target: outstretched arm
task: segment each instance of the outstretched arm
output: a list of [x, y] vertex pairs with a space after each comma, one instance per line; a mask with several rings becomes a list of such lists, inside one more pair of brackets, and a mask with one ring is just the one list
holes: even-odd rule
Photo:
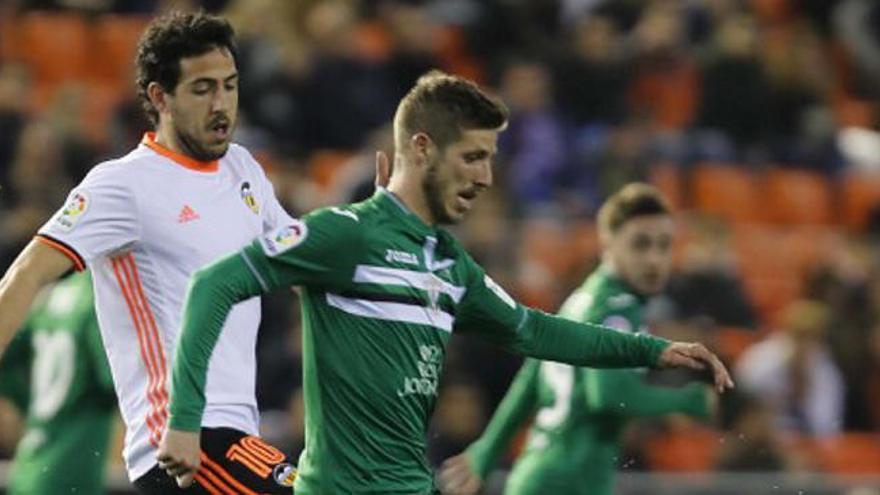
[[456, 328], [465, 332], [477, 333], [504, 346], [513, 352], [523, 355], [581, 366], [611, 368], [636, 367], [683, 367], [699, 370], [710, 368], [719, 391], [732, 387], [733, 383], [726, 369], [717, 357], [706, 349], [702, 344], [670, 342], [646, 334], [626, 334], [598, 325], [575, 322], [522, 306], [516, 302], [474, 264], [475, 276], [467, 291], [456, 321]]
[[39, 291], [46, 285], [58, 278], [73, 267], [73, 261], [58, 250], [34, 239], [21, 252], [0, 281], [0, 356], [2, 356], [14, 334], [23, 324], [30, 308]]

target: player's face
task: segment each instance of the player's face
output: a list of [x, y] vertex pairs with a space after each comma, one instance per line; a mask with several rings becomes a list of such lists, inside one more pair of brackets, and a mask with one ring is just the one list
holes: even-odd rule
[[615, 269], [625, 282], [641, 294], [648, 295], [655, 294], [662, 290], [668, 280], [671, 268], [674, 230], [674, 220], [668, 215], [659, 214], [632, 218], [621, 226], [617, 232], [612, 235], [608, 251]]
[[497, 152], [498, 130], [467, 130], [462, 133], [461, 139], [446, 146], [429, 164], [422, 184], [427, 203], [435, 222], [441, 224], [457, 224], [471, 208], [477, 196], [493, 184], [492, 162]]
[[168, 109], [175, 134], [186, 155], [200, 160], [209, 161], [222, 157], [227, 151], [237, 119], [238, 93], [238, 75], [234, 58], [229, 50], [218, 48], [202, 55], [181, 59], [180, 63], [181, 75], [180, 80], [173, 93], [167, 95]]

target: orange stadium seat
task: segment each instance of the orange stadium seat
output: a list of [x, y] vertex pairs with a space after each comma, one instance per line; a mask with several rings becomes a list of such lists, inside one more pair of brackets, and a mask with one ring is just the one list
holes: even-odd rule
[[733, 243], [745, 288], [765, 324], [772, 322], [778, 311], [797, 298], [801, 292], [806, 260], [811, 259], [798, 248], [798, 243], [804, 242], [804, 237], [792, 235], [790, 228], [771, 225], [755, 224], [735, 224], [733, 228]]
[[751, 329], [738, 327], [723, 327], [716, 329], [713, 333], [713, 340], [714, 348], [722, 359], [729, 363], [735, 363], [743, 352], [763, 337], [763, 333]]
[[704, 472], [712, 470], [715, 465], [718, 454], [721, 436], [716, 431], [703, 427], [693, 426], [668, 432], [649, 440], [647, 446], [647, 457], [652, 469], [662, 471], [685, 472]]
[[791, 224], [828, 224], [832, 222], [834, 217], [833, 212], [834, 200], [831, 186], [825, 176], [817, 173], [800, 170], [775, 168], [765, 173], [763, 177], [763, 188], [764, 206], [768, 213], [768, 219], [778, 223]]
[[684, 191], [682, 175], [676, 164], [668, 162], [661, 162], [651, 166], [649, 170], [649, 182], [658, 188], [665, 196], [674, 210], [678, 211], [685, 206], [684, 197]]
[[693, 205], [696, 209], [728, 221], [737, 222], [753, 222], [763, 220], [763, 211], [760, 193], [755, 179], [751, 173], [736, 165], [725, 165], [710, 163], [705, 163], [697, 166], [692, 175], [692, 191]]
[[331, 188], [337, 178], [339, 170], [354, 156], [352, 153], [339, 150], [320, 150], [313, 153], [310, 157], [307, 164], [311, 177], [316, 184], [323, 188]]
[[93, 30], [94, 51], [93, 57], [95, 63], [90, 72], [90, 77], [116, 88], [123, 92], [129, 92], [134, 86], [134, 60], [137, 44], [150, 18], [145, 16], [129, 15], [106, 15], [99, 17]]
[[37, 84], [53, 86], [61, 81], [85, 79], [86, 75], [93, 69], [96, 62], [91, 51], [92, 46], [88, 24], [84, 17], [76, 14], [32, 12], [19, 16], [13, 49], [13, 58], [29, 65], [33, 69]]
[[840, 204], [842, 220], [846, 227], [853, 230], [860, 230], [866, 226], [871, 210], [880, 207], [880, 173], [855, 173], [847, 173], [842, 180], [840, 191]]
[[836, 436], [817, 440], [816, 444], [820, 465], [827, 471], [838, 474], [855, 474], [876, 473], [880, 467], [880, 434], [867, 434], [846, 433]]
[[387, 28], [383, 23], [375, 21], [364, 21], [359, 24], [355, 30], [356, 46], [358, 54], [365, 60], [376, 62], [386, 60], [389, 58], [394, 47], [394, 42]]

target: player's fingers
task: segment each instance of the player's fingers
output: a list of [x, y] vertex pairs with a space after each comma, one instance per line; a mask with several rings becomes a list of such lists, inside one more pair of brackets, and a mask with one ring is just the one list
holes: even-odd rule
[[678, 352], [672, 355], [672, 364], [676, 367], [685, 367], [690, 368], [696, 370], [701, 370], [705, 369], [705, 365], [697, 359], [683, 352]]
[[465, 486], [468, 482], [470, 475], [468, 471], [458, 464], [445, 470], [441, 474], [441, 485], [443, 488], [443, 492], [447, 494], [458, 494], [462, 493]]

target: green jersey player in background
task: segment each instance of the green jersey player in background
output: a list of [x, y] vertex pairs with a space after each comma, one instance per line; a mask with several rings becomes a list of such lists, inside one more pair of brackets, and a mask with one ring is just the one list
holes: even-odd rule
[[10, 495], [71, 493], [94, 494], [104, 493], [104, 477], [109, 441], [116, 411], [116, 398], [94, 308], [91, 279], [86, 271], [69, 276], [44, 293], [33, 308], [23, 328], [12, 341], [0, 364], [0, 395], [10, 400], [25, 418], [25, 431], [16, 449], [9, 487]]
[[184, 322], [173, 368], [170, 426], [160, 448], [160, 462], [179, 484], [188, 484], [200, 458], [198, 429], [204, 405], [205, 371], [225, 317], [235, 303], [281, 287], [300, 286], [303, 315], [303, 350], [306, 446], [300, 458], [295, 492], [304, 495], [354, 493], [419, 494], [436, 492], [425, 454], [425, 432], [436, 401], [446, 346], [453, 332], [481, 336], [520, 354], [598, 367], [669, 366], [713, 367], [719, 390], [732, 385], [723, 365], [700, 344], [671, 343], [650, 336], [612, 332], [595, 325], [572, 322], [519, 305], [482, 270], [451, 235], [437, 226], [460, 221], [478, 195], [491, 185], [497, 136], [506, 124], [507, 110], [469, 81], [434, 71], [421, 78], [399, 106], [395, 118], [395, 159], [390, 184], [365, 202], [320, 210], [256, 240], [252, 245], [201, 270], [193, 278], [185, 305]]
[[[531, 423], [527, 444], [508, 477], [505, 493], [511, 495], [550, 493], [608, 495], [612, 494], [621, 434], [631, 418], [681, 413], [705, 420], [717, 403], [716, 394], [706, 385], [694, 384], [676, 389], [653, 386], [645, 383], [645, 370], [604, 370], [574, 367], [554, 362], [530, 359], [522, 367], [483, 435], [462, 454], [446, 461], [440, 477], [452, 493], [471, 495], [477, 491], [499, 457], [507, 451], [513, 438], [527, 421]], [[662, 290], [668, 279], [671, 265], [674, 225], [670, 210], [664, 198], [654, 187], [643, 184], [630, 184], [608, 199], [599, 211], [599, 230], [603, 253], [602, 263], [566, 301], [559, 312], [561, 316], [575, 321], [598, 323], [623, 333], [641, 334], [646, 331], [643, 316], [646, 298]]]

